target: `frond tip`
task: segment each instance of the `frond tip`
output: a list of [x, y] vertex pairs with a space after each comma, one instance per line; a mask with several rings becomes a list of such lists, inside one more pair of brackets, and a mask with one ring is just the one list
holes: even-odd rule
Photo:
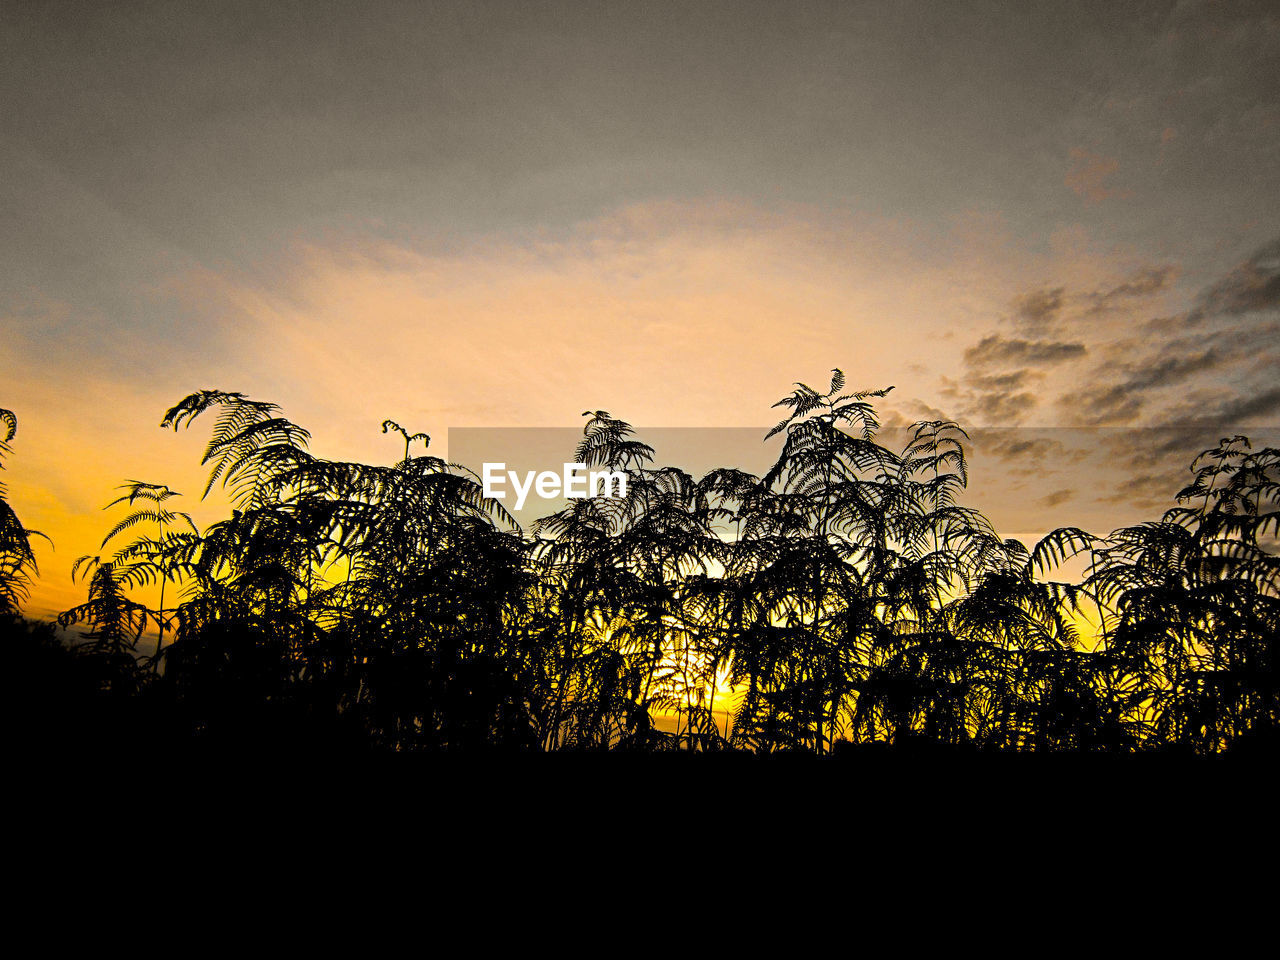
[[17, 420], [15, 415], [11, 410], [0, 408], [0, 424], [4, 425], [3, 437], [0, 440], [0, 445], [7, 445], [15, 437], [17, 430]]
[[385, 419], [382, 424], [382, 433], [397, 432], [405, 439], [405, 461], [409, 459], [409, 449], [411, 444], [416, 441], [423, 441], [424, 448], [429, 448], [431, 438], [428, 434], [421, 432], [411, 434], [403, 427], [392, 419]]

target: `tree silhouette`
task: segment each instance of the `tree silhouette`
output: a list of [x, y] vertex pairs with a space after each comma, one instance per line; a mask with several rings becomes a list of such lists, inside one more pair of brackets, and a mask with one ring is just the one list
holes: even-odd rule
[[[8, 501], [6, 484], [0, 479], [0, 615], [16, 614], [29, 595], [31, 577], [39, 572], [30, 541], [32, 536], [45, 537], [41, 533], [24, 527]], [[10, 445], [17, 432], [18, 421], [15, 414], [7, 409], [0, 408], [0, 469], [4, 469], [3, 459], [13, 451]]]
[[[1211, 752], [1276, 743], [1280, 711], [1276, 636], [1280, 622], [1280, 453], [1231, 437], [1194, 459], [1191, 480], [1161, 519], [1100, 535], [1062, 526], [1033, 545], [1001, 537], [982, 514], [962, 503], [969, 479], [965, 431], [945, 419], [917, 422], [899, 450], [884, 446], [875, 405], [889, 390], [850, 392], [836, 369], [825, 393], [801, 383], [778, 403], [787, 414], [764, 438], [783, 435], [781, 453], [762, 477], [724, 466], [699, 477], [655, 463], [657, 454], [626, 422], [602, 410], [588, 411], [574, 461], [627, 474], [629, 495], [580, 497], [523, 531], [467, 468], [427, 454], [428, 436], [383, 421], [406, 445], [392, 465], [325, 460], [309, 451], [309, 434], [272, 404], [215, 389], [191, 394], [168, 411], [161, 426], [179, 429], [212, 416], [204, 497], [220, 485], [230, 497], [230, 515], [200, 531], [163, 485], [129, 481], [109, 507], [129, 507], [102, 542], [132, 535], [109, 559], [81, 557], [71, 575], [88, 582], [88, 600], [59, 617], [62, 627], [84, 626], [73, 662], [95, 665], [80, 679], [156, 712], [152, 724], [217, 742], [354, 744], [385, 751], [724, 751], [844, 753], [855, 746], [1013, 752], [1184, 750]], [[34, 567], [27, 532], [1, 499], [2, 610], [16, 611]], [[28, 640], [33, 669], [72, 669]], [[129, 588], [160, 585], [159, 611], [128, 598]], [[159, 634], [155, 657], [139, 659], [137, 645], [150, 623]], [[717, 700], [727, 693], [739, 703], [730, 722], [719, 723]], [[1078, 583], [1060, 574], [1075, 557], [1088, 562]], [[1, 410], [7, 454], [17, 421]], [[1098, 637], [1081, 636], [1078, 623], [1099, 619]]]
[[[152, 613], [157, 631], [156, 651], [151, 660], [152, 667], [158, 670], [163, 652], [165, 632], [170, 627], [172, 612], [165, 607], [165, 591], [170, 582], [178, 578], [179, 568], [174, 555], [200, 533], [188, 513], [171, 511], [165, 503], [179, 494], [164, 485], [129, 480], [119, 488], [128, 491], [107, 505], [104, 510], [123, 504], [133, 507], [143, 504], [119, 521], [103, 539], [101, 547], [105, 548], [111, 540], [140, 525], [154, 525], [156, 532], [154, 537], [138, 536], [117, 550], [112, 562], [116, 575], [123, 584], [130, 586], [155, 583], [159, 584], [159, 609]], [[185, 529], [174, 531], [180, 520]]]

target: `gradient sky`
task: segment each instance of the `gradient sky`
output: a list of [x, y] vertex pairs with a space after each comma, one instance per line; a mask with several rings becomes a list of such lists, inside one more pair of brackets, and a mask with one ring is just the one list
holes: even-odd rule
[[[204, 521], [220, 512], [197, 504], [205, 430], [177, 437], [156, 428], [165, 408], [196, 388], [235, 390], [278, 402], [313, 434], [320, 455], [394, 461], [399, 443], [378, 433], [384, 417], [441, 438], [455, 426], [573, 426], [588, 407], [654, 426], [765, 426], [794, 379], [820, 384], [836, 365], [859, 387], [897, 386], [886, 409], [896, 421], [944, 414], [976, 427], [1177, 427], [1157, 458], [1114, 447], [1131, 480], [1135, 510], [1207, 441], [1280, 422], [1280, 19], [1271, 3], [632, 3], [5, 3], [0, 6], [0, 400], [21, 422], [6, 476], [20, 518], [55, 538], [28, 611], [36, 615], [79, 602], [67, 570], [111, 525], [100, 510], [125, 478], [171, 483]], [[1115, 504], [1119, 495], [1037, 476], [1051, 448], [1006, 443], [1005, 459], [1058, 523], [1080, 523], [1089, 497]]]

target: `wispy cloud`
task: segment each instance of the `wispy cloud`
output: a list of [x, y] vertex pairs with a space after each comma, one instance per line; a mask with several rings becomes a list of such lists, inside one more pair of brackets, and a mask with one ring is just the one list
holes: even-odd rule
[[1110, 199], [1125, 199], [1133, 196], [1131, 191], [1108, 186], [1107, 182], [1119, 168], [1119, 161], [1115, 158], [1093, 153], [1085, 148], [1075, 147], [1070, 150], [1071, 166], [1064, 178], [1064, 185], [1070, 188], [1088, 204], [1097, 204]]
[[1050, 365], [1081, 357], [1087, 352], [1084, 344], [1046, 341], [1032, 341], [1006, 338], [999, 335], [993, 335], [984, 338], [975, 346], [965, 351], [965, 361], [975, 366], [983, 366], [1000, 363], [1018, 363]]
[[1275, 310], [1280, 304], [1280, 237], [1258, 250], [1247, 260], [1218, 281], [1203, 293], [1197, 306], [1187, 317], [1191, 322], [1214, 318], [1236, 317], [1242, 314]]
[[1136, 300], [1148, 298], [1167, 288], [1176, 273], [1171, 266], [1156, 266], [1141, 269], [1130, 277], [1107, 289], [1088, 294], [1087, 298], [1092, 300], [1093, 304], [1091, 308], [1093, 312], [1102, 312]]

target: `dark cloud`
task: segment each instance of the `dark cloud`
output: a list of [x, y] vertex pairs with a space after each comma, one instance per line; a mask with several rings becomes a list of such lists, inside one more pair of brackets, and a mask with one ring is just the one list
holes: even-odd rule
[[1278, 308], [1280, 304], [1280, 237], [1258, 250], [1246, 261], [1217, 282], [1203, 295], [1199, 304], [1189, 317], [1196, 323], [1211, 317], [1232, 316]]
[[[944, 395], [959, 401], [962, 416], [967, 420], [990, 423], [1016, 425], [1039, 404], [1038, 394], [1030, 389], [1032, 382], [1045, 378], [1044, 370], [1036, 368], [1055, 365], [1086, 354], [1083, 344], [1041, 339], [1034, 340], [990, 335], [964, 353], [966, 373], [959, 383], [947, 383]], [[1062, 308], [1064, 291], [1061, 287], [1033, 292], [1015, 301], [1018, 312], [1016, 320], [1026, 326], [1051, 324]]]
[[1155, 317], [1141, 321], [1137, 326], [1138, 330], [1145, 336], [1167, 338], [1179, 335], [1185, 327], [1187, 322], [1186, 316], [1180, 315]]
[[1172, 482], [1168, 473], [1148, 472], [1109, 484], [1107, 488], [1097, 499], [1106, 503], [1118, 503], [1137, 506], [1144, 508], [1159, 505], [1173, 506], [1176, 480]]
[[1218, 350], [1212, 348], [1195, 354], [1183, 355], [1167, 355], [1151, 364], [1134, 371], [1124, 384], [1127, 389], [1135, 391], [1165, 387], [1185, 380], [1194, 374], [1213, 369], [1221, 364], [1225, 359]]
[[964, 383], [973, 389], [985, 393], [1006, 394], [1026, 385], [1028, 380], [1036, 376], [1034, 372], [1027, 369], [1023, 369], [1003, 374], [991, 375], [973, 375], [966, 377]]
[[998, 423], [1018, 423], [1026, 413], [1035, 408], [1037, 401], [1034, 395], [1028, 392], [1012, 393], [1002, 393], [994, 392], [981, 395], [977, 400], [975, 412], [979, 413], [983, 419]]
[[1076, 412], [1087, 424], [1130, 423], [1143, 409], [1147, 401], [1145, 394], [1185, 382], [1197, 374], [1212, 370], [1232, 360], [1215, 347], [1192, 353], [1183, 353], [1187, 345], [1184, 341], [1163, 349], [1161, 354], [1139, 363], [1125, 363], [1113, 362], [1101, 368], [1094, 377], [1090, 386], [1079, 393], [1063, 397], [1060, 403]]
[[1071, 492], [1095, 484], [1099, 468], [1095, 438], [1087, 431], [1037, 427], [976, 429], [972, 434], [972, 459], [984, 473], [995, 471], [1001, 476], [1025, 477], [1036, 491], [1058, 491], [1056, 503], [1066, 500]]
[[918, 400], [908, 402], [908, 408], [915, 421], [923, 420], [938, 421], [945, 421], [953, 419], [951, 415], [943, 410]]
[[1038, 502], [1046, 508], [1053, 508], [1075, 497], [1075, 489], [1061, 489], [1052, 492], [1041, 498]]
[[975, 422], [1008, 425], [1020, 423], [1023, 416], [1038, 404], [1036, 396], [1025, 388], [1029, 380], [1041, 376], [1034, 371], [1023, 369], [1002, 374], [988, 375], [969, 373], [958, 383], [944, 378], [943, 396], [957, 402], [962, 422]]
[[1197, 453], [1211, 443], [1213, 431], [1185, 424], [1171, 426], [1143, 427], [1095, 428], [1089, 431], [1096, 439], [1093, 461], [1100, 467], [1099, 473], [1108, 477], [1101, 488], [1113, 487], [1117, 477], [1145, 477], [1143, 483], [1159, 477], [1161, 490], [1176, 490], [1187, 475], [1187, 466]]
[[1124, 302], [1153, 296], [1167, 287], [1174, 273], [1173, 269], [1168, 266], [1146, 268], [1137, 272], [1124, 281], [1109, 289], [1095, 292], [1088, 297], [1093, 301], [1091, 312], [1098, 313], [1115, 307]]
[[1133, 421], [1141, 411], [1145, 401], [1133, 393], [1124, 383], [1100, 389], [1096, 386], [1063, 396], [1058, 404], [1072, 414], [1072, 418], [1091, 425], [1120, 424]]
[[[1274, 416], [1280, 413], [1280, 391], [1273, 387], [1275, 362], [1280, 356], [1280, 323], [1258, 317], [1260, 313], [1280, 310], [1280, 239], [1266, 245], [1205, 290], [1189, 313], [1150, 320], [1140, 326], [1150, 346], [1143, 350], [1143, 340], [1111, 344], [1080, 396], [1062, 398], [1060, 404], [1077, 412], [1088, 423], [1131, 423], [1152, 405], [1152, 397], [1169, 388], [1178, 388], [1150, 410], [1168, 422], [1213, 425], [1213, 429], [1229, 429], [1240, 421]], [[1176, 439], [1165, 449], [1175, 449]]]
[[1015, 325], [1030, 333], [1042, 334], [1050, 330], [1063, 309], [1065, 289], [1061, 287], [1033, 291], [1015, 299]]
[[1087, 351], [1084, 344], [1052, 341], [1036, 341], [992, 335], [984, 338], [975, 346], [965, 351], [965, 362], [975, 366], [1003, 363], [1054, 364], [1084, 356]]
[[972, 432], [971, 436], [985, 455], [993, 456], [1001, 460], [1060, 458], [1068, 449], [1059, 441], [1042, 436], [1029, 435], [1020, 431], [1016, 432], [1001, 430], [983, 430]]
[[1203, 418], [1208, 423], [1220, 425], [1224, 428], [1235, 429], [1243, 421], [1259, 418], [1275, 416], [1280, 413], [1280, 387], [1276, 387], [1257, 394], [1245, 396], [1237, 396], [1224, 402], [1214, 411]]
[[[1173, 265], [1151, 265], [1125, 276], [1121, 281], [1074, 298], [1062, 286], [1044, 285], [1015, 298], [1012, 324], [1023, 336], [986, 335], [964, 352], [967, 375], [950, 392], [973, 414], [1016, 416], [1041, 403], [1056, 406], [1066, 422], [1090, 426], [1126, 426], [1144, 421], [1206, 426], [1213, 430], [1230, 430], [1241, 421], [1280, 417], [1280, 388], [1274, 387], [1276, 363], [1280, 360], [1280, 242], [1278, 238], [1258, 248], [1245, 261], [1205, 287], [1187, 312], [1142, 319], [1132, 316], [1143, 301], [1169, 289], [1178, 271]], [[1079, 375], [1074, 388], [1047, 398], [1041, 388], [1032, 399], [1024, 396], [1029, 381], [1047, 379], [1047, 368], [1085, 358], [1092, 363], [1071, 368]], [[1173, 436], [1149, 452], [1157, 458], [1184, 448], [1184, 438]], [[1121, 310], [1126, 323], [1098, 322], [1098, 314]], [[1139, 460], [1134, 463], [1147, 471], [1152, 464]], [[1073, 300], [1083, 309], [1070, 311]]]

